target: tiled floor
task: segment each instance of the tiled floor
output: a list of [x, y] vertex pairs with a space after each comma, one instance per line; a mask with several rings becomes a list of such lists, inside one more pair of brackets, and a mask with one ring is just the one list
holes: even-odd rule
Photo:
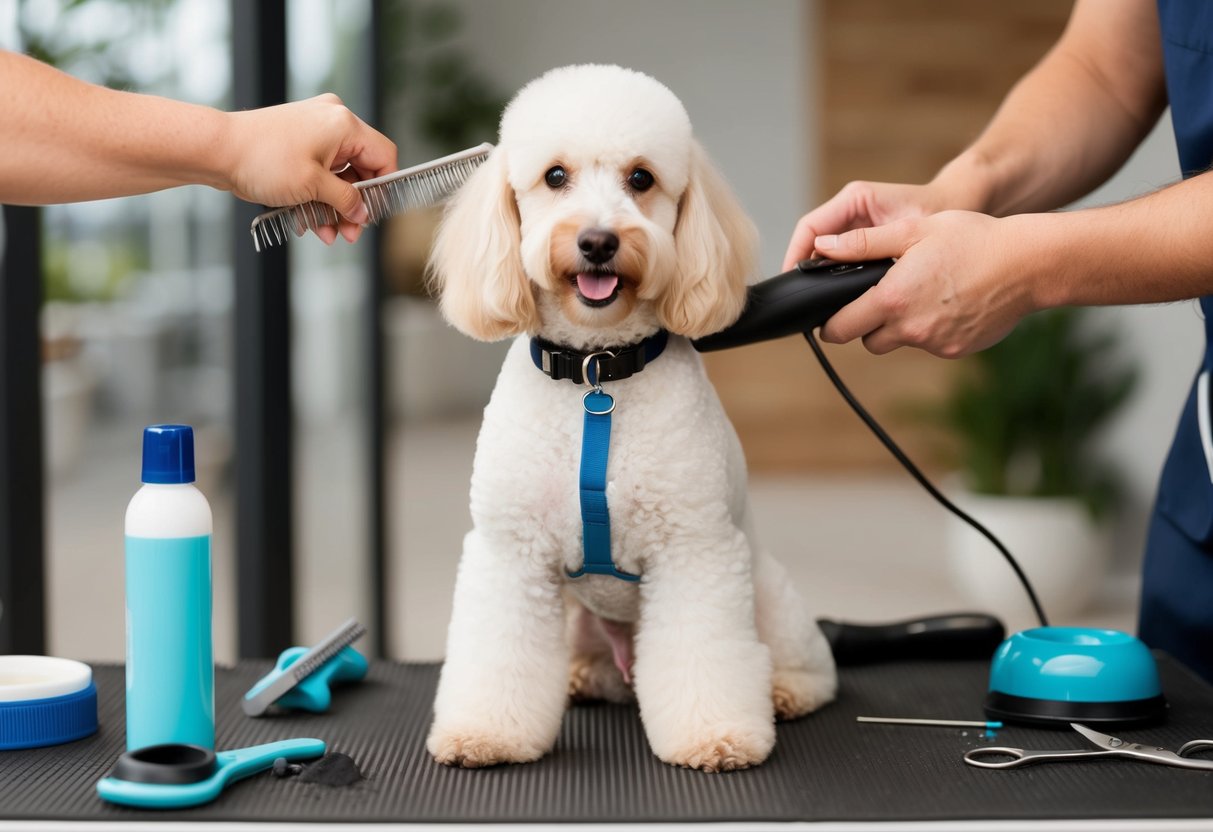
[[[909, 477], [753, 477], [751, 490], [758, 531], [764, 545], [784, 563], [816, 614], [856, 621], [879, 621], [972, 608], [947, 578], [944, 540], [947, 516]], [[460, 541], [468, 526], [467, 493], [477, 425], [473, 419], [411, 425], [394, 433], [388, 449], [392, 595], [391, 642], [399, 657], [420, 660], [441, 658]], [[77, 470], [53, 487], [48, 521], [50, 545], [51, 649], [54, 654], [97, 660], [121, 660], [123, 652], [122, 517], [138, 473], [129, 469], [130, 441], [101, 431], [94, 434]], [[347, 554], [358, 549], [339, 533], [359, 507], [356, 484], [342, 481], [343, 433], [303, 429], [298, 434], [297, 470], [303, 484], [296, 497], [308, 505], [298, 519], [300, 535], [309, 539], [297, 583], [302, 641], [317, 638], [365, 597], [358, 568]], [[215, 513], [215, 612], [216, 656], [223, 661], [234, 659], [234, 614], [230, 500], [219, 490], [210, 497]], [[1136, 579], [1131, 575], [1106, 578], [1092, 608], [1061, 623], [1087, 623], [1133, 630], [1136, 606]], [[1033, 622], [1021, 611], [999, 611], [1010, 629], [1030, 626]]]

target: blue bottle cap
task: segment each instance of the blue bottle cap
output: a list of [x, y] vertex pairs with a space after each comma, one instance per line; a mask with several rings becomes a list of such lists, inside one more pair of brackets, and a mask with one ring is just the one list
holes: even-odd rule
[[145, 428], [143, 437], [142, 482], [156, 484], [179, 484], [195, 482], [194, 442], [193, 429], [187, 425], [155, 425]]

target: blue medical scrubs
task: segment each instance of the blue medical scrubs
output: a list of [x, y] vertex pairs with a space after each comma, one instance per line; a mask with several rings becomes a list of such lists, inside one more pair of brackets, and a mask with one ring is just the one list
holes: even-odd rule
[[[1146, 549], [1139, 629], [1141, 638], [1150, 646], [1166, 651], [1206, 678], [1213, 682], [1213, 433], [1210, 409], [1210, 371], [1213, 367], [1213, 296], [1200, 299], [1205, 321], [1206, 353], [1187, 401], [1161, 479]], [[1181, 166], [1185, 178], [1201, 174], [1213, 165], [1213, 3], [1202, 0], [1158, 0], [1167, 88]], [[1209, 234], [1213, 236], [1213, 217], [1209, 217]]]

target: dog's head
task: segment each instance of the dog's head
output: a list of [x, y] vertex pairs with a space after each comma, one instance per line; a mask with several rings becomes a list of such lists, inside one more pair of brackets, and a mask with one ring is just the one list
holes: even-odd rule
[[502, 116], [499, 144], [448, 204], [431, 256], [430, 275], [440, 294], [443, 313], [452, 324], [475, 339], [494, 340], [522, 333], [539, 334], [560, 343], [589, 348], [632, 342], [661, 328], [695, 338], [723, 329], [740, 315], [756, 251], [756, 231], [692, 134], [689, 119], [677, 97], [649, 76], [615, 66], [581, 65], [552, 70], [521, 89]]

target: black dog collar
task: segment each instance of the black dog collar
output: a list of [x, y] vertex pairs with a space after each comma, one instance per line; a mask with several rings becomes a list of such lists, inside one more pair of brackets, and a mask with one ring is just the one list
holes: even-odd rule
[[590, 356], [595, 357], [597, 382], [613, 381], [627, 378], [643, 370], [646, 365], [660, 356], [668, 343], [668, 332], [661, 330], [636, 344], [618, 348], [582, 352], [535, 337], [530, 340], [531, 357], [536, 367], [555, 380], [568, 379], [579, 384], [584, 383], [582, 368]]

